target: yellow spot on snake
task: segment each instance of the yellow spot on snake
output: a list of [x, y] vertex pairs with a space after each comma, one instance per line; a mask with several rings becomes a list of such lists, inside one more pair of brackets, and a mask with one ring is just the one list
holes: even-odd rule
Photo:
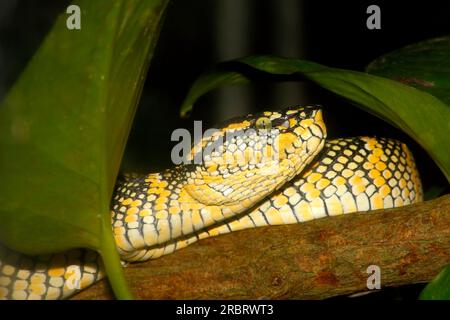
[[374, 165], [373, 164], [369, 162], [365, 162], [363, 165], [363, 167], [365, 170], [369, 170], [374, 168]]
[[121, 203], [126, 206], [127, 205], [131, 204], [133, 201], [133, 199], [129, 198], [126, 199]]
[[383, 198], [390, 194], [391, 189], [390, 188], [387, 184], [383, 185], [380, 189], [380, 193]]
[[404, 189], [402, 193], [403, 193], [404, 198], [408, 198], [410, 194], [410, 191], [408, 189]]
[[49, 287], [48, 290], [46, 297], [46, 299], [53, 300], [57, 299], [58, 298], [60, 294], [60, 290], [56, 288], [52, 287]]
[[314, 219], [311, 208], [307, 202], [305, 201], [301, 201], [295, 206], [294, 210], [297, 215], [304, 221], [308, 221]]
[[58, 267], [60, 268], [53, 268], [48, 271], [48, 275], [51, 277], [56, 277], [63, 276], [65, 272], [65, 269], [62, 267]]
[[40, 295], [39, 296], [44, 294], [46, 290], [46, 288], [44, 284], [32, 284], [31, 283], [30, 288], [31, 293], [38, 295]]
[[325, 200], [326, 206], [327, 206], [327, 210], [330, 215], [339, 215], [343, 213], [343, 210], [341, 201], [335, 196], [332, 196], [334, 197]]
[[192, 213], [192, 223], [195, 225], [201, 224], [202, 222], [202, 220], [200, 214], [198, 210], [194, 210]]
[[224, 218], [221, 210], [217, 207], [213, 207], [210, 209], [212, 218], [216, 221], [224, 220], [222, 219]]
[[314, 189], [315, 189], [314, 185], [308, 182], [309, 183], [304, 183], [300, 188], [303, 192], [307, 193], [313, 190]]
[[380, 161], [379, 157], [376, 156], [372, 154], [368, 156], [368, 160], [373, 164], [374, 164]]
[[134, 200], [131, 204], [131, 206], [133, 206], [137, 207], [142, 205], [142, 201], [140, 200]]
[[318, 198], [320, 195], [321, 194], [320, 191], [314, 188], [314, 189], [309, 192], [306, 194], [306, 198], [311, 201], [312, 200]]
[[356, 195], [358, 195], [362, 193], [366, 190], [366, 187], [363, 185], [355, 185], [354, 187], [353, 185], [352, 192]]
[[279, 146], [278, 147], [278, 150], [283, 150], [287, 149], [292, 146], [292, 143], [299, 138], [295, 135], [291, 133], [287, 133], [287, 134], [277, 136], [276, 140], [275, 141], [275, 145]]
[[168, 182], [163, 180], [163, 181], [160, 182], [159, 187], [162, 188], [166, 188], [168, 186]]
[[279, 213], [275, 208], [271, 207], [265, 212], [266, 216], [270, 223], [276, 225], [283, 224], [283, 221], [280, 214]]
[[17, 278], [20, 279], [26, 279], [30, 276], [31, 272], [28, 270], [20, 270], [17, 274]]
[[378, 187], [380, 187], [385, 184], [385, 179], [381, 177], [377, 177], [374, 181], [374, 184]]
[[371, 208], [372, 210], [376, 209], [380, 209], [383, 208], [383, 200], [380, 194], [377, 193], [373, 195], [370, 200], [371, 204]]
[[307, 127], [313, 124], [314, 122], [314, 120], [312, 119], [305, 119], [300, 121], [300, 125], [303, 127]]
[[293, 127], [297, 124], [297, 120], [294, 118], [290, 118], [289, 120], [289, 124], [292, 128]]
[[373, 169], [369, 171], [369, 174], [368, 174], [371, 179], [375, 179], [380, 176], [380, 172], [378, 170], [374, 169]]
[[169, 213], [172, 214], [179, 214], [181, 210], [180, 209], [178, 206], [173, 206], [169, 208]]
[[287, 196], [290, 197], [297, 193], [295, 189], [292, 187], [288, 187], [290, 188], [285, 189], [283, 193]]
[[356, 202], [355, 204], [355, 199], [351, 193], [349, 192], [344, 193], [341, 198], [342, 204], [343, 207], [345, 212], [348, 213], [357, 211]]
[[365, 139], [368, 147], [368, 149], [372, 150], [377, 143], [377, 140], [374, 138], [367, 138], [369, 139]]
[[135, 215], [127, 215], [125, 219], [125, 221], [126, 223], [135, 222], [137, 221], [137, 216]]
[[295, 128], [294, 131], [296, 134], [301, 136], [302, 135], [305, 133], [306, 129], [300, 126], [299, 126]]
[[[244, 121], [237, 123], [233, 123], [229, 125], [225, 128], [225, 130], [230, 129], [242, 129], [250, 126], [250, 125], [249, 121]], [[270, 123], [270, 119], [266, 118], [264, 119], [267, 119]], [[261, 117], [260, 119], [262, 119]]]
[[342, 176], [345, 178], [347, 178], [351, 177], [354, 173], [353, 171], [348, 169], [344, 169], [342, 172]]
[[373, 155], [377, 157], [381, 157], [384, 153], [382, 149], [378, 148], [375, 148], [373, 151]]
[[406, 187], [406, 183], [405, 179], [402, 178], [399, 182], [399, 187], [402, 189]]
[[362, 156], [358, 155], [356, 155], [353, 160], [359, 163], [365, 160], [364, 159]]
[[208, 230], [208, 231], [211, 236], [216, 236], [220, 234], [220, 232], [218, 228], [214, 228], [210, 230]]
[[214, 165], [210, 165], [207, 169], [208, 172], [213, 172], [217, 170], [218, 166], [218, 164], [212, 164]]
[[376, 163], [375, 168], [380, 171], [384, 171], [382, 170], [386, 169], [386, 165], [385, 163], [380, 161], [381, 162]]
[[317, 182], [316, 187], [319, 190], [321, 190], [325, 188], [330, 184], [330, 180], [324, 178], [322, 179], [321, 179]]
[[122, 235], [115, 234], [114, 236], [115, 240], [116, 243], [119, 248], [124, 249], [130, 249], [130, 245], [127, 241], [125, 237]]
[[278, 208], [280, 208], [285, 205], [288, 201], [288, 199], [287, 197], [283, 195], [280, 195], [276, 197], [274, 201], [274, 206]]
[[24, 280], [19, 280], [14, 283], [14, 290], [24, 290], [28, 288], [28, 282]]
[[151, 213], [152, 212], [148, 209], [144, 209], [140, 211], [139, 214], [141, 217], [149, 216]]
[[345, 164], [350, 160], [346, 157], [342, 156], [341, 156], [337, 159], [340, 163]]
[[333, 180], [333, 184], [337, 186], [343, 185], [347, 182], [346, 181], [343, 177], [339, 176], [334, 179]]
[[362, 184], [363, 181], [362, 178], [356, 175], [355, 175], [349, 179], [350, 184], [353, 185], [358, 185]]
[[115, 227], [114, 230], [114, 232], [116, 235], [123, 234], [127, 231], [126, 230], [124, 227]]
[[46, 276], [45, 275], [41, 273], [36, 273], [38, 274], [35, 274], [31, 277], [30, 282], [33, 284], [37, 284], [42, 283], [46, 280]]
[[271, 146], [267, 146], [267, 145], [263, 147], [263, 156], [267, 158], [271, 158], [273, 154], [273, 150]]
[[167, 202], [168, 198], [160, 196], [157, 200], [156, 198], [155, 204], [163, 204]]
[[81, 288], [85, 288], [90, 285], [90, 284], [94, 282], [94, 278], [93, 275], [88, 274], [84, 274], [81, 280], [81, 284], [80, 282]]
[[8, 276], [12, 275], [15, 271], [15, 268], [13, 266], [9, 265], [5, 265], [2, 270], [3, 274], [7, 276]]
[[314, 173], [310, 174], [307, 178], [307, 181], [311, 183], [315, 183], [316, 182], [320, 179], [321, 179], [322, 175], [319, 173]]
[[136, 207], [132, 207], [128, 209], [126, 213], [128, 215], [134, 215], [138, 213], [139, 211], [140, 210]]
[[384, 170], [383, 173], [383, 177], [386, 179], [388, 179], [392, 177], [392, 175], [391, 171], [387, 170]]
[[167, 209], [167, 205], [165, 203], [162, 203], [158, 204], [153, 208], [158, 211], [158, 210], [162, 210]]
[[158, 211], [155, 215], [156, 218], [159, 219], [167, 219], [168, 215], [167, 211], [165, 210], [160, 210], [162, 211]]

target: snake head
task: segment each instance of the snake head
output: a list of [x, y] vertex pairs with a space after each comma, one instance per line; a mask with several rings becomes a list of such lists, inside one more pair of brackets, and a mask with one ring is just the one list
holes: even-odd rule
[[268, 111], [232, 119], [221, 125], [218, 129], [209, 131], [199, 143], [192, 148], [191, 159], [202, 154], [202, 163], [191, 166], [187, 171], [185, 188], [195, 200], [208, 205], [236, 205], [246, 207], [257, 202], [299, 174], [312, 160], [323, 147], [326, 136], [326, 128], [322, 118], [322, 112], [319, 106], [307, 106], [305, 107], [291, 107], [281, 111]]

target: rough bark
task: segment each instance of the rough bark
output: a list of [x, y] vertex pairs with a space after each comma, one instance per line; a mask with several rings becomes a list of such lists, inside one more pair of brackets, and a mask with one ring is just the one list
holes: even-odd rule
[[[381, 268], [381, 282], [383, 287], [430, 281], [444, 266], [450, 263], [450, 194], [435, 200], [401, 208], [346, 215], [317, 220], [302, 224], [265, 227], [241, 231], [218, 237], [203, 240], [175, 253], [156, 260], [130, 265], [126, 270], [126, 275], [136, 296], [142, 299], [257, 299], [261, 298], [282, 299], [318, 299], [358, 292], [367, 291], [367, 266], [376, 265]], [[77, 299], [102, 299], [113, 298], [106, 281], [102, 281], [73, 298]]]

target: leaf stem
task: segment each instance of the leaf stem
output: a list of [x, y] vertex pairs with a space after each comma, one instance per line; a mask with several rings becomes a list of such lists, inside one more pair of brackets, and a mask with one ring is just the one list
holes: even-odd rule
[[[127, 282], [124, 275], [123, 268], [121, 264], [120, 259], [111, 230], [111, 225], [107, 218], [102, 219], [102, 227], [105, 228], [102, 233], [102, 240], [100, 250], [99, 250], [103, 260], [105, 270], [108, 277], [109, 282], [115, 295], [117, 299], [122, 300], [132, 300], [134, 299], [133, 295], [130, 290]], [[110, 215], [105, 215], [108, 217]]]

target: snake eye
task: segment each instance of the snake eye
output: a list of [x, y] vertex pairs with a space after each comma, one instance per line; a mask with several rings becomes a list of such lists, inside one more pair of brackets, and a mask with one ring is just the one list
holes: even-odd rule
[[257, 129], [264, 129], [266, 130], [271, 129], [272, 125], [271, 120], [269, 118], [265, 117], [261, 117], [257, 119], [255, 125]]

